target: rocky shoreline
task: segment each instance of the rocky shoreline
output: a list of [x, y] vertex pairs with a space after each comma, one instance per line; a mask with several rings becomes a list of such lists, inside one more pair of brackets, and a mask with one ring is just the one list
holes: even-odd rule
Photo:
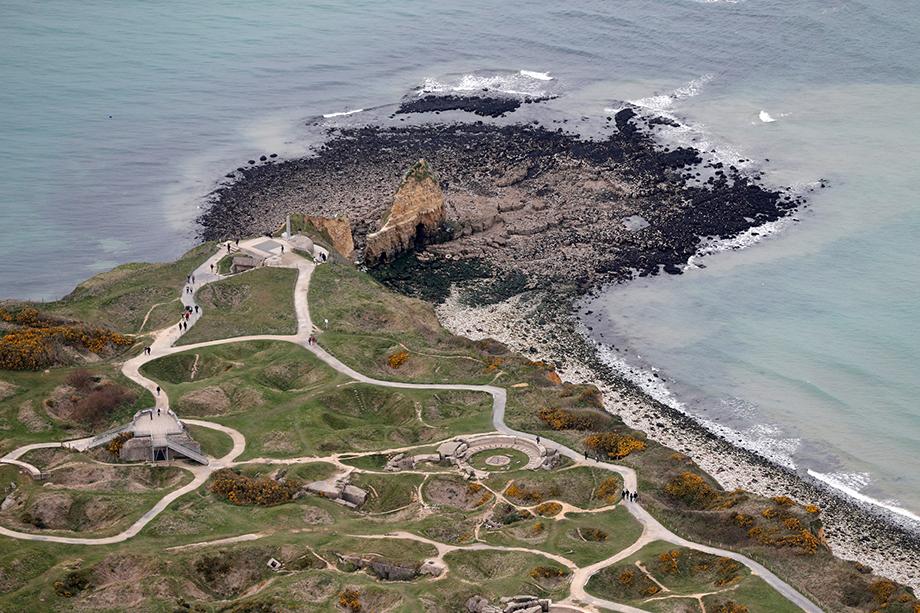
[[576, 383], [593, 383], [603, 391], [606, 410], [619, 416], [630, 427], [646, 432], [651, 439], [690, 456], [726, 489], [741, 488], [765, 496], [788, 495], [805, 504], [815, 504], [821, 507], [827, 541], [836, 556], [866, 564], [878, 573], [920, 590], [920, 534], [906, 520], [875, 506], [859, 502], [813, 479], [804, 479], [793, 471], [744, 448], [738, 447], [685, 414], [653, 399], [628, 381], [601, 359], [593, 342], [580, 333], [572, 312], [564, 303], [545, 295], [520, 295], [493, 305], [471, 305], [464, 303], [457, 291], [435, 308], [444, 327], [454, 333], [474, 339], [493, 338], [534, 359], [554, 363], [564, 380]]
[[733, 165], [704, 161], [702, 153], [692, 148], [659, 146], [649, 134], [656, 122], [627, 108], [609, 117], [603, 135], [589, 139], [572, 132], [529, 124], [503, 125], [496, 121], [391, 127], [369, 126], [331, 130], [327, 141], [310, 157], [279, 162], [270, 159], [238, 169], [234, 183], [220, 187], [212, 195], [213, 204], [200, 218], [203, 239], [225, 239], [277, 229], [288, 212], [349, 218], [358, 252], [364, 251], [366, 235], [376, 231], [405, 172], [420, 159], [426, 159], [444, 192], [445, 233], [430, 251], [437, 258], [468, 262], [480, 260], [505, 273], [516, 272], [526, 277], [529, 287], [556, 286], [580, 294], [606, 282], [665, 272], [677, 274], [698, 248], [701, 237], [730, 237], [758, 225], [787, 217], [806, 202], [788, 190], [768, 189]]
[[[446, 221], [423, 253], [409, 253], [371, 272], [392, 287], [442, 304], [437, 309], [446, 327], [467, 337], [491, 336], [528, 355], [554, 361], [569, 380], [600, 383], [610, 409], [655, 440], [688, 454], [727, 488], [740, 487], [765, 495], [790, 495], [825, 508], [828, 540], [839, 556], [864, 562], [884, 574], [920, 589], [920, 539], [908, 526], [728, 442], [686, 415], [653, 400], [605, 364], [578, 329], [571, 309], [575, 299], [608, 283], [664, 272], [678, 275], [705, 240], [731, 238], [777, 220], [791, 218], [808, 203], [792, 191], [764, 187], [758, 174], [741, 171], [751, 160], [737, 160], [736, 165], [705, 159], [705, 153], [691, 148], [662, 146], [653, 139], [656, 126], [672, 122], [669, 118], [640, 116], [630, 107], [611, 115], [601, 135], [589, 139], [562, 128], [526, 123], [507, 124], [489, 118], [515, 113], [519, 105], [501, 105], [484, 98], [425, 97], [414, 107], [405, 105], [390, 117], [457, 109], [484, 118], [465, 123], [352, 127], [328, 130], [328, 140], [309, 157], [279, 162], [269, 159], [238, 169], [234, 182], [213, 192], [213, 204], [200, 219], [203, 239], [227, 239], [276, 229], [289, 211], [350, 220], [358, 262], [363, 256], [367, 236], [378, 230], [405, 172], [420, 159], [426, 159], [442, 190]], [[462, 301], [450, 293], [457, 282], [467, 287]]]

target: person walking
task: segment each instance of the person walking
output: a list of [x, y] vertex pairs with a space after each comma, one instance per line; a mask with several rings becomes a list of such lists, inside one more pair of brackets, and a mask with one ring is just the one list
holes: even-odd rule
[[197, 305], [195, 305], [194, 310], [196, 314], [199, 312], [199, 306]]
[[536, 442], [539, 446], [540, 442], [540, 436], [536, 436]]
[[211, 272], [213, 273], [214, 271], [214, 264], [211, 264], [210, 267]]
[[227, 248], [227, 252], [229, 255], [231, 248], [231, 244], [228, 242], [226, 246]]
[[160, 386], [156, 386], [156, 391], [157, 395], [159, 395], [161, 390]]

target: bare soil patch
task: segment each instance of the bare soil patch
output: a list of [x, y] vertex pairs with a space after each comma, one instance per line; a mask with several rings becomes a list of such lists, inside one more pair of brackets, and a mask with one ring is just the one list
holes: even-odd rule
[[20, 422], [25, 426], [28, 431], [33, 432], [47, 431], [52, 426], [34, 411], [32, 400], [26, 400], [20, 405], [17, 417]]
[[218, 386], [209, 386], [188, 393], [179, 398], [178, 405], [182, 412], [189, 415], [220, 415], [228, 412], [231, 404], [230, 399], [224, 390]]
[[278, 452], [293, 452], [299, 450], [299, 445], [295, 442], [294, 437], [290, 432], [272, 431], [263, 438], [262, 447], [263, 451]]
[[476, 483], [470, 483], [460, 479], [446, 476], [432, 478], [427, 483], [424, 490], [424, 494], [426, 501], [433, 504], [447, 506], [463, 510], [471, 510], [480, 506], [491, 497], [488, 491], [482, 486]]
[[15, 394], [18, 387], [11, 383], [1, 380], [0, 381], [0, 401], [4, 400], [10, 397]]
[[49, 482], [55, 486], [81, 490], [114, 491], [135, 493], [176, 486], [182, 479], [182, 470], [170, 467], [132, 466], [128, 467], [120, 467], [89, 463], [79, 463], [59, 468], [50, 473]]

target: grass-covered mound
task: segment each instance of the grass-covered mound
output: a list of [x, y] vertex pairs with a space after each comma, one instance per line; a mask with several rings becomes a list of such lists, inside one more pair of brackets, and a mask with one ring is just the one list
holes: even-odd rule
[[108, 329], [78, 321], [67, 320], [41, 312], [32, 307], [14, 308], [0, 308], [0, 369], [20, 371], [35, 371], [54, 366], [64, 366], [77, 364], [111, 356], [135, 343], [133, 338]]
[[238, 336], [272, 334], [278, 335], [293, 334], [297, 333], [297, 320], [294, 309], [294, 288], [297, 278], [297, 271], [293, 269], [265, 267], [260, 268], [209, 284], [197, 292], [196, 300], [203, 310], [203, 316], [181, 336], [177, 343], [181, 345]]
[[176, 261], [168, 263], [132, 263], [119, 266], [112, 270], [95, 276], [81, 283], [69, 294], [59, 301], [41, 304], [41, 310], [57, 316], [74, 319], [113, 329], [124, 334], [133, 334], [155, 330], [177, 321], [183, 311], [178, 299], [186, 282], [186, 277], [214, 253], [214, 243], [206, 243], [192, 249]]
[[191, 474], [176, 467], [149, 467], [143, 466], [117, 467], [84, 462], [76, 462], [50, 471], [45, 482], [39, 482], [9, 466], [0, 465], [0, 486], [4, 492], [10, 492], [6, 509], [0, 512], [0, 525], [20, 531], [51, 534], [78, 534], [86, 536], [102, 536], [117, 533], [139, 517], [167, 492], [191, 480]]
[[0, 455], [26, 443], [74, 439], [125, 422], [139, 409], [153, 404], [153, 399], [149, 392], [126, 378], [109, 363], [97, 363], [88, 368], [57, 368], [39, 372], [0, 371]]
[[562, 555], [580, 565], [588, 565], [607, 558], [615, 552], [632, 544], [641, 534], [642, 528], [624, 508], [619, 508], [601, 513], [572, 513], [563, 518], [542, 517], [538, 515], [527, 516], [507, 524], [496, 530], [481, 531], [481, 538], [487, 542], [496, 545], [531, 548]]
[[618, 502], [622, 484], [621, 478], [615, 473], [590, 467], [579, 466], [573, 468], [549, 471], [539, 470], [535, 471], [525, 470], [502, 474], [495, 474], [486, 482], [493, 489], [500, 492], [513, 503], [523, 506], [534, 506], [553, 499], [566, 502], [583, 509], [590, 509], [609, 505]]
[[291, 343], [258, 341], [215, 346], [164, 357], [143, 366], [144, 374], [160, 381], [180, 414], [186, 416], [204, 416], [239, 430], [248, 439], [244, 457], [281, 457], [390, 448], [442, 440], [454, 434], [478, 432], [490, 429], [491, 399], [487, 394], [459, 391], [401, 390], [354, 383], [329, 368], [304, 348]]
[[674, 597], [704, 595], [714, 611], [721, 605], [736, 606], [722, 610], [756, 613], [790, 613], [800, 610], [760, 579], [752, 575], [747, 567], [732, 559], [712, 555], [691, 549], [678, 547], [668, 543], [654, 542], [623, 561], [602, 569], [589, 580], [586, 590], [593, 595], [643, 608], [664, 604]]

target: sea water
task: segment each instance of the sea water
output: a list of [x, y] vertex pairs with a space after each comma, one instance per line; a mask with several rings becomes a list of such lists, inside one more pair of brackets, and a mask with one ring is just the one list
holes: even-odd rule
[[0, 297], [58, 298], [87, 276], [125, 261], [173, 258], [195, 242], [195, 221], [207, 195], [227, 173], [261, 155], [300, 156], [319, 138], [313, 123], [352, 121], [423, 88], [472, 94], [484, 87], [512, 92], [559, 94], [552, 106], [575, 117], [601, 118], [629, 101], [651, 111], [669, 113], [683, 124], [661, 138], [694, 144], [728, 160], [744, 158], [770, 182], [806, 190], [825, 178], [829, 186], [810, 195], [810, 208], [779, 232], [751, 249], [703, 257], [682, 276], [657, 278], [603, 291], [586, 322], [609, 349], [648, 379], [652, 368], [666, 381], [654, 391], [747, 444], [770, 452], [784, 462], [911, 512], [920, 512], [917, 283], [919, 212], [916, 193], [920, 88], [920, 6], [893, 0], [644, 0], [505, 3], [470, 1], [328, 2], [84, 2], [2, 0], [0, 15]]

